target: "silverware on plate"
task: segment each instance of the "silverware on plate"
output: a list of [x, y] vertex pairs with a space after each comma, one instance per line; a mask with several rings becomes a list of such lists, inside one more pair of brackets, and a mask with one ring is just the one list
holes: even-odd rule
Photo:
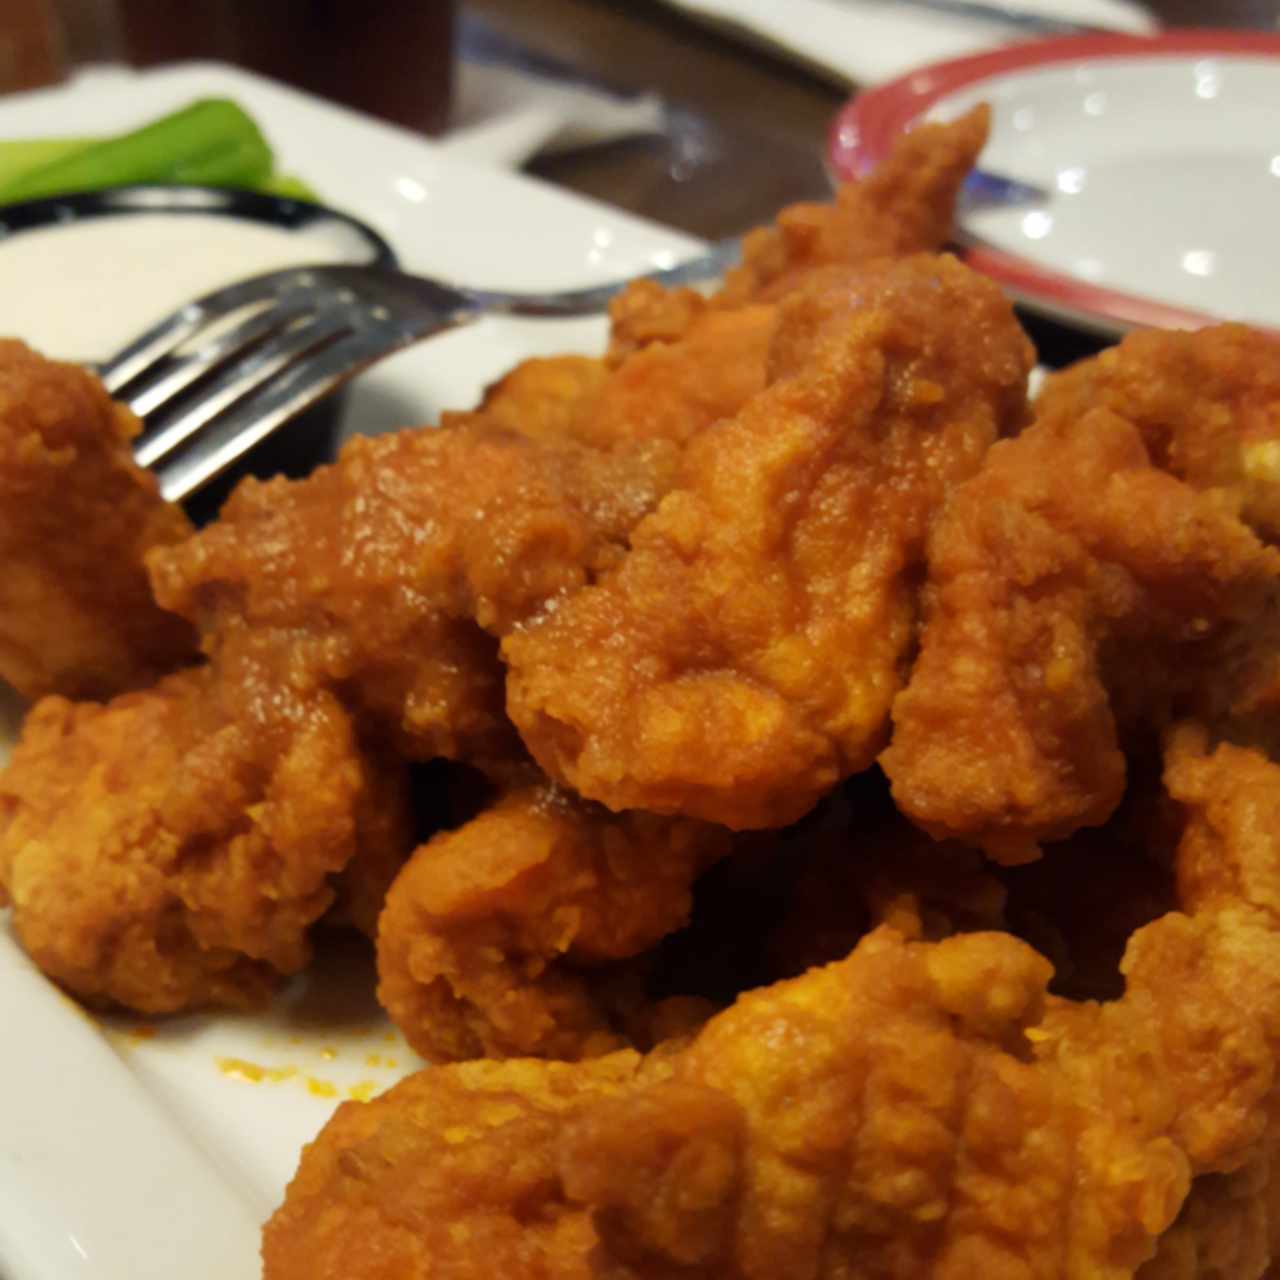
[[[598, 314], [634, 279], [647, 278], [670, 288], [718, 279], [739, 257], [740, 241], [730, 237], [676, 266], [597, 286], [538, 294], [466, 288], [377, 266], [328, 265], [281, 270], [232, 284], [188, 303], [138, 337], [97, 369], [109, 393], [143, 419], [144, 430], [134, 445], [135, 460], [156, 473], [163, 496], [175, 501], [188, 497], [216, 478], [258, 443], [375, 362], [408, 345], [488, 315], [527, 317], [572, 317]], [[962, 194], [961, 211], [985, 205], [1034, 202], [1047, 198], [1043, 190], [998, 175], [972, 174]]]
[[195, 493], [271, 433], [375, 362], [408, 345], [485, 316], [570, 317], [599, 314], [632, 279], [648, 278], [670, 287], [717, 279], [738, 257], [739, 241], [729, 239], [674, 267], [595, 287], [542, 293], [518, 293], [462, 287], [379, 267], [330, 265], [286, 269], [257, 276], [217, 290], [187, 304], [145, 332], [97, 369], [108, 392], [142, 418], [145, 428], [133, 446], [136, 460], [156, 473], [163, 496], [176, 501]]
[[1036, 11], [1024, 9], [1015, 4], [1007, 4], [994, 0], [880, 0], [882, 4], [900, 5], [1010, 26], [1031, 34], [1046, 36], [1117, 34], [1115, 29], [1058, 18]]

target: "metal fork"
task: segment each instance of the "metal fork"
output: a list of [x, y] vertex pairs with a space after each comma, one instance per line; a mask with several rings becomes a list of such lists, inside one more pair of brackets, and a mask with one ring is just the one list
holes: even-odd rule
[[[235, 283], [194, 300], [158, 323], [97, 369], [109, 393], [134, 411], [145, 424], [133, 451], [138, 464], [154, 470], [164, 497], [182, 500], [212, 481], [260, 441], [375, 362], [415, 342], [485, 316], [568, 317], [599, 314], [628, 283], [646, 278], [670, 288], [714, 280], [737, 260], [742, 242], [732, 237], [673, 267], [594, 287], [543, 293], [516, 293], [463, 287], [379, 267], [331, 265], [286, 269]], [[961, 192], [961, 211], [996, 204], [1041, 202], [1048, 196], [1043, 190], [999, 175], [974, 172]]]
[[1125, 33], [1116, 29], [1064, 19], [1026, 9], [1000, 0], [892, 0], [912, 7], [1009, 26], [1032, 35], [1045, 36], [1114, 35]]
[[[569, 317], [599, 314], [630, 280], [576, 290], [524, 294], [460, 287], [396, 271], [364, 266], [323, 265], [274, 271], [219, 289], [185, 305], [124, 348], [97, 369], [109, 394], [132, 409], [146, 424], [133, 449], [137, 462], [155, 472], [162, 495], [177, 502], [203, 487], [264, 438], [373, 363], [410, 344], [484, 316]], [[687, 262], [644, 276], [669, 287], [715, 279], [737, 259], [738, 241], [723, 241]]]

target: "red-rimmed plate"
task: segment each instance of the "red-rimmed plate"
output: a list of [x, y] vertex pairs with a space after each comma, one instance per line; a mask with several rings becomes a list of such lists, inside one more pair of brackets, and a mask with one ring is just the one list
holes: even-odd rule
[[921, 119], [949, 119], [984, 100], [993, 106], [993, 128], [982, 166], [1047, 190], [1045, 202], [970, 211], [961, 219], [967, 259], [1031, 308], [1111, 336], [1134, 326], [1194, 327], [1225, 318], [1280, 328], [1280, 35], [1187, 30], [1154, 37], [1102, 36], [1036, 41], [925, 67], [856, 97], [833, 121], [830, 162], [840, 176], [860, 175], [881, 160], [896, 135]]

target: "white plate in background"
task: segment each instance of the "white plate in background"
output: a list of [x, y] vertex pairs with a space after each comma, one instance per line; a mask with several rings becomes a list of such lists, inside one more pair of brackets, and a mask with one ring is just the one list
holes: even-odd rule
[[[302, 1148], [344, 1097], [367, 1097], [410, 1071], [419, 1062], [375, 1006], [370, 958], [361, 951], [329, 956], [262, 1016], [212, 1015], [149, 1023], [135, 1017], [92, 1021], [30, 969], [0, 912], [0, 1276], [8, 1280], [249, 1280], [258, 1274], [257, 1227], [279, 1201]], [[245, 73], [215, 64], [191, 64], [145, 73], [98, 71], [56, 89], [0, 100], [0, 138], [105, 133], [125, 129], [207, 95], [232, 96], [259, 120], [285, 168], [307, 180], [325, 201], [372, 224], [391, 242], [406, 268], [484, 286], [537, 289], [594, 283], [674, 263], [698, 246], [682, 235], [516, 175], [468, 164], [419, 137]], [[531, 321], [495, 318], [392, 356], [351, 387], [344, 429], [374, 431], [432, 421], [444, 408], [469, 408], [485, 385], [526, 355], [602, 348], [604, 320]], [[7, 757], [17, 723], [11, 700], [0, 694], [0, 761]]]
[[899, 133], [918, 119], [948, 119], [985, 100], [993, 107], [992, 137], [982, 156], [983, 168], [1047, 189], [1044, 204], [973, 211], [963, 217], [967, 261], [996, 279], [1026, 306], [1110, 336], [1137, 325], [1192, 327], [1227, 318], [1280, 329], [1280, 108], [1280, 35], [1242, 32], [1181, 31], [1150, 38], [1107, 36], [1041, 41], [925, 67], [855, 99], [838, 116], [831, 135], [831, 161], [837, 174], [856, 174], [876, 165]]

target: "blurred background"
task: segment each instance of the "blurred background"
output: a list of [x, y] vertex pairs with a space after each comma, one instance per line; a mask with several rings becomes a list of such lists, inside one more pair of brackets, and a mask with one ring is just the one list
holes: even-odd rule
[[[693, 12], [718, 8], [653, 0], [334, 0], [209, 0], [179, 9], [168, 0], [4, 0], [0, 12], [0, 93], [54, 83], [84, 67], [110, 61], [145, 67], [176, 60], [215, 59], [243, 66], [455, 145], [465, 141], [491, 160], [517, 165], [558, 184], [709, 238], [735, 233], [768, 217], [782, 203], [827, 192], [823, 141], [833, 113], [859, 85], [858, 68], [909, 58], [909, 51], [849, 50], [848, 66], [816, 65], [742, 32], [694, 19]], [[1277, 28], [1278, 0], [1152, 0], [1140, 8], [1160, 25]], [[1034, 11], [1073, 14], [1073, 0], [1036, 1]], [[890, 6], [893, 0], [828, 0], [832, 4]]]

